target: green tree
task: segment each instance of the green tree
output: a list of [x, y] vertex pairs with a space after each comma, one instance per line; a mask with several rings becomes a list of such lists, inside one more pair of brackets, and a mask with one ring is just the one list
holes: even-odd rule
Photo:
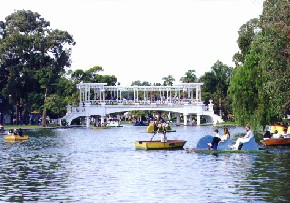
[[167, 77], [163, 77], [162, 80], [164, 81], [163, 84], [165, 86], [172, 86], [174, 81], [175, 81], [175, 80], [172, 75], [168, 75]]
[[193, 83], [197, 81], [197, 76], [196, 78], [195, 70], [188, 70], [185, 74], [185, 76], [183, 77], [181, 77], [180, 81], [183, 83]]
[[221, 111], [226, 115], [231, 112], [230, 101], [230, 99], [227, 92], [231, 77], [233, 69], [224, 64], [220, 61], [219, 60], [211, 67], [211, 71], [206, 73], [199, 78], [199, 81], [204, 83], [202, 86], [202, 97], [207, 101], [210, 99], [212, 99], [216, 105], [214, 106], [214, 110], [215, 110], [217, 114], [219, 110], [220, 113]]
[[235, 116], [239, 124], [249, 123], [256, 126], [264, 126], [281, 120], [283, 113], [290, 99], [290, 83], [289, 48], [289, 26], [290, 22], [289, 5], [286, 0], [275, 1], [265, 0], [263, 8], [263, 12], [259, 20], [261, 29], [252, 42], [248, 53], [246, 54], [244, 64], [237, 68], [231, 82], [230, 93], [233, 100], [233, 108]]
[[99, 72], [104, 71], [102, 67], [98, 66], [95, 66], [87, 70], [78, 69], [74, 71], [70, 71], [69, 74], [71, 75], [71, 79], [73, 80], [75, 84], [77, 84], [81, 82], [90, 83], [107, 83], [107, 85], [111, 86], [115, 86], [117, 82], [117, 78], [113, 75], [102, 75], [98, 74]]
[[243, 64], [245, 60], [246, 55], [249, 53], [251, 45], [256, 35], [260, 29], [259, 24], [259, 19], [255, 18], [248, 21], [248, 22], [241, 26], [238, 32], [239, 36], [237, 41], [240, 51], [241, 52], [237, 52], [233, 57], [233, 61], [235, 62], [236, 66], [236, 67]]
[[46, 111], [47, 107], [46, 103], [48, 95], [53, 93], [53, 89], [51, 85], [56, 83], [65, 71], [65, 67], [70, 67], [70, 62], [71, 48], [75, 43], [72, 37], [68, 32], [50, 28], [50, 23], [42, 18], [38, 13], [24, 10], [18, 10], [5, 18], [5, 22], [1, 22], [1, 39], [0, 52], [1, 72], [4, 72], [6, 75], [4, 83], [4, 92], [11, 94], [11, 98], [16, 104], [16, 118], [18, 124], [19, 113], [26, 100], [30, 91], [35, 91], [34, 86], [27, 85], [31, 83], [38, 83], [37, 90], [39, 87], [43, 89], [44, 100], [43, 111], [43, 126], [45, 126]]

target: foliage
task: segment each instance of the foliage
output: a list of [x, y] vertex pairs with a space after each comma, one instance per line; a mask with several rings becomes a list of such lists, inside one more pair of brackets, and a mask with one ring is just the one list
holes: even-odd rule
[[283, 113], [286, 109], [290, 99], [290, 79], [289, 56], [289, 26], [290, 22], [289, 5], [286, 0], [276, 1], [265, 0], [264, 5], [263, 12], [259, 20], [261, 30], [257, 33], [248, 47], [249, 49], [245, 52], [245, 61], [241, 66], [237, 67], [231, 81], [229, 91], [233, 101], [232, 105], [236, 120], [243, 125], [247, 123], [256, 126], [265, 126], [272, 123], [277, 122], [282, 120]]
[[165, 86], [172, 86], [174, 81], [175, 81], [175, 80], [172, 75], [168, 75], [167, 77], [163, 77], [162, 80], [164, 81], [163, 84]]
[[0, 48], [0, 64], [1, 80], [0, 84], [3, 89], [3, 93], [7, 99], [9, 94], [12, 101], [16, 106], [16, 118], [18, 123], [23, 112], [27, 114], [30, 110], [26, 107], [36, 103], [35, 97], [39, 102], [39, 95], [42, 95], [43, 112], [45, 117], [47, 105], [46, 102], [48, 95], [53, 93], [54, 89], [52, 85], [58, 82], [58, 81], [64, 73], [66, 67], [70, 67], [70, 62], [71, 48], [75, 43], [72, 37], [68, 32], [50, 28], [50, 23], [43, 18], [38, 13], [27, 10], [18, 10], [5, 18], [5, 22], [0, 22], [1, 29], [0, 30], [1, 41]]
[[95, 66], [87, 70], [77, 69], [78, 70], [68, 72], [71, 76], [71, 78], [74, 82], [74, 84], [77, 84], [81, 82], [88, 83], [107, 83], [107, 85], [111, 86], [115, 86], [117, 82], [117, 78], [113, 75], [103, 75], [97, 74], [102, 71], [103, 71], [103, 68], [99, 66]]
[[195, 74], [195, 70], [188, 70], [185, 74], [185, 76], [183, 77], [181, 77], [180, 81], [183, 83], [193, 83], [197, 81], [197, 76]]
[[219, 60], [211, 67], [211, 71], [206, 73], [199, 78], [199, 82], [203, 82], [202, 91], [202, 98], [207, 101], [211, 99], [212, 99], [214, 104], [221, 104], [219, 105], [215, 105], [214, 108], [215, 112], [221, 111], [226, 115], [230, 113], [231, 113], [230, 103], [230, 99], [227, 93], [231, 75], [232, 75], [232, 68], [224, 64], [220, 61]]

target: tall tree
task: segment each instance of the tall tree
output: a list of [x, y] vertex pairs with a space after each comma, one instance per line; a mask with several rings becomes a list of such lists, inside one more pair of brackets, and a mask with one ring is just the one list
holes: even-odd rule
[[250, 20], [249, 21], [241, 26], [238, 32], [239, 36], [237, 41], [240, 51], [241, 52], [237, 52], [233, 57], [233, 61], [235, 62], [236, 66], [236, 67], [243, 64], [245, 60], [246, 55], [249, 53], [251, 45], [256, 35], [259, 31], [260, 30], [259, 19], [255, 18]]
[[289, 4], [287, 0], [265, 0], [263, 7], [263, 12], [259, 20], [261, 29], [254, 39], [250, 46], [250, 51], [246, 54], [244, 64], [237, 68], [231, 82], [230, 93], [233, 100], [233, 107], [235, 116], [239, 124], [251, 123], [256, 126], [264, 125], [264, 126], [281, 120], [285, 108], [290, 99], [290, 77], [289, 54], [289, 27], [290, 21]]
[[163, 77], [162, 80], [164, 81], [163, 84], [165, 86], [172, 86], [174, 81], [175, 81], [175, 80], [172, 75], [168, 75], [167, 77]]
[[196, 78], [195, 70], [188, 70], [185, 74], [185, 76], [183, 77], [181, 77], [180, 81], [184, 83], [192, 83], [197, 81], [197, 76]]
[[[24, 99], [31, 87], [27, 85], [29, 81], [36, 81], [43, 90], [44, 94], [43, 119], [43, 126], [45, 126], [46, 108], [45, 102], [47, 101], [47, 96], [52, 93], [52, 84], [55, 84], [65, 71], [65, 67], [70, 67], [70, 62], [71, 48], [75, 43], [72, 37], [68, 32], [59, 30], [54, 30], [49, 27], [50, 23], [43, 18], [38, 13], [27, 10], [18, 10], [5, 18], [5, 22], [1, 22], [1, 43], [0, 47], [1, 67], [2, 71], [7, 75], [4, 88], [6, 93], [10, 92], [14, 101], [16, 102], [16, 109], [18, 113]], [[18, 123], [19, 114], [16, 117]]]
[[206, 73], [200, 77], [199, 81], [205, 83], [202, 87], [202, 95], [205, 100], [207, 100], [212, 99], [216, 105], [215, 104], [214, 108], [217, 114], [221, 110], [225, 114], [231, 113], [230, 103], [230, 99], [227, 92], [229, 84], [233, 69], [225, 64], [218, 60], [211, 68], [211, 71]]

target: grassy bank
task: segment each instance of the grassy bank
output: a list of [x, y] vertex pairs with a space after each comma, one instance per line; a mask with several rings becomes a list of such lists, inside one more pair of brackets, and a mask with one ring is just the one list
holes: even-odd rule
[[51, 128], [60, 128], [60, 126], [54, 125], [48, 125], [47, 127], [43, 127], [40, 125], [5, 125], [4, 128], [5, 130], [16, 129], [22, 128], [23, 129], [36, 129]]

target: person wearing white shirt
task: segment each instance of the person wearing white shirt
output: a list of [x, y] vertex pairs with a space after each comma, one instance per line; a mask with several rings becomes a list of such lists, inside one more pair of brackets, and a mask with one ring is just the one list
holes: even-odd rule
[[281, 137], [286, 138], [290, 138], [290, 135], [287, 134], [287, 129], [286, 128], [282, 130], [284, 131], [282, 132]]
[[276, 130], [275, 130], [273, 135], [272, 138], [277, 139], [281, 138], [281, 135], [277, 133], [279, 132]]
[[235, 144], [232, 148], [236, 150], [238, 150], [240, 145], [244, 143], [249, 142], [250, 139], [255, 137], [254, 136], [254, 135], [250, 128], [250, 126], [246, 126], [246, 130], [247, 132], [245, 136], [243, 137], [238, 138]]

